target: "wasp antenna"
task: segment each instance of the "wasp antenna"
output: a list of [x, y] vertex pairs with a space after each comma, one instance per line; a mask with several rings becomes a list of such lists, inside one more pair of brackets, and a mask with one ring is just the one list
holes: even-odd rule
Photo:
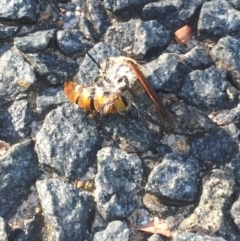
[[90, 57], [93, 62], [97, 65], [99, 69], [103, 69], [101, 67], [95, 59], [87, 52], [86, 54]]

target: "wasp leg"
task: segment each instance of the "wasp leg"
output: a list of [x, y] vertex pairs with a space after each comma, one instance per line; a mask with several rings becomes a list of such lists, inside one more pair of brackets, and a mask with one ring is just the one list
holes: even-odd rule
[[150, 98], [162, 123], [167, 130], [168, 128], [166, 124], [165, 119], [170, 123], [173, 128], [174, 126], [174, 124], [169, 112], [168, 111], [150, 84], [146, 79], [142, 73], [139, 69], [137, 65], [132, 61], [131, 60], [127, 60], [126, 63], [131, 69], [134, 73], [143, 86]]

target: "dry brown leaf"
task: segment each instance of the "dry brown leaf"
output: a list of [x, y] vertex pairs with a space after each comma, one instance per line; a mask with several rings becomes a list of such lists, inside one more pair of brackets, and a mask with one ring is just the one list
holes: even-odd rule
[[136, 229], [143, 231], [143, 232], [154, 233], [162, 235], [166, 237], [171, 237], [173, 236], [173, 232], [171, 232], [171, 231], [167, 225], [164, 221], [165, 220], [159, 220], [158, 218], [154, 218], [154, 221], [152, 221], [145, 225], [139, 227]]
[[5, 155], [8, 150], [10, 149], [10, 144], [9, 144], [5, 142], [0, 140], [0, 156]]
[[40, 19], [41, 20], [45, 20], [49, 19], [49, 18], [51, 14], [52, 13], [48, 12], [39, 11]]
[[186, 44], [191, 38], [193, 34], [193, 29], [187, 25], [184, 26], [176, 31], [175, 34], [175, 38], [177, 42], [177, 43], [182, 44]]

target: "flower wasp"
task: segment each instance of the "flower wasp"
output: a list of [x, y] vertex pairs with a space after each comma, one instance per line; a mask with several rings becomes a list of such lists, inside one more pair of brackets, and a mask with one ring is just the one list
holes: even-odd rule
[[94, 81], [93, 85], [89, 86], [77, 85], [76, 81], [64, 81], [64, 91], [69, 100], [79, 105], [83, 110], [90, 111], [93, 116], [97, 114], [103, 115], [113, 113], [121, 113], [124, 111], [129, 111], [133, 109], [137, 109], [136, 105], [133, 101], [133, 96], [138, 95], [145, 90], [150, 98], [164, 127], [170, 126], [174, 126], [171, 116], [159, 97], [145, 77], [143, 73], [142, 66], [132, 59], [124, 56], [112, 57], [106, 59], [99, 65], [89, 53], [88, 56], [98, 65], [100, 74]]

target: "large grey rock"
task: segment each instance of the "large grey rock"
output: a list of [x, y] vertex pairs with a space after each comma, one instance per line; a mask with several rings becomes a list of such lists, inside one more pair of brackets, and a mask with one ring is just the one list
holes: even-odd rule
[[226, 86], [226, 76], [225, 72], [215, 67], [211, 67], [203, 71], [197, 70], [192, 72], [186, 76], [180, 92], [179, 91], [179, 96], [183, 98], [186, 102], [199, 108], [206, 109], [218, 109], [222, 108], [225, 104], [226, 98], [225, 90]]
[[46, 49], [53, 38], [56, 31], [57, 30], [45, 30], [43, 31], [38, 31], [36, 32], [23, 37], [15, 37], [14, 40], [14, 44], [22, 51], [27, 53], [31, 52], [35, 52]]
[[47, 86], [49, 87], [42, 87], [39, 91], [36, 100], [36, 109], [38, 113], [38, 114], [42, 115], [46, 114], [51, 110], [55, 108], [59, 105], [64, 103], [67, 101], [69, 101], [66, 97], [63, 91], [63, 87], [62, 86], [58, 87], [51, 87]]
[[98, 232], [94, 235], [94, 237], [93, 241], [128, 241], [129, 239], [129, 229], [128, 229], [126, 224], [120, 221], [112, 221], [114, 222], [110, 222], [105, 230]]
[[148, 79], [151, 83], [155, 89], [163, 91], [173, 92], [177, 90], [180, 86], [182, 81], [182, 77], [186, 74], [186, 70], [183, 65], [183, 64], [178, 61], [177, 57], [173, 54], [166, 53], [159, 56], [158, 59], [152, 61], [144, 65], [150, 75], [149, 74]]
[[170, 106], [170, 110], [174, 113], [174, 122], [175, 124], [174, 133], [182, 135], [200, 134], [201, 133], [207, 132], [215, 128], [215, 126], [214, 122], [210, 119], [203, 113], [197, 109], [184, 103], [185, 102], [179, 102]]
[[202, 236], [204, 235], [199, 235], [194, 233], [184, 232], [180, 234], [176, 234], [175, 241], [191, 241], [189, 240], [198, 241], [226, 241], [226, 240], [220, 237], [214, 237], [206, 235]]
[[227, 37], [221, 38], [218, 42], [212, 49], [210, 53], [210, 54], [212, 58], [216, 63], [216, 64], [220, 64], [221, 68], [225, 69], [232, 78], [234, 83], [240, 88], [240, 62], [239, 64], [240, 53], [239, 48], [240, 50], [240, 44], [239, 40], [229, 36]]
[[82, 241], [87, 240], [91, 227], [94, 217], [95, 213], [94, 201], [91, 195], [80, 191], [70, 184], [66, 182], [60, 180], [56, 178], [37, 181], [36, 186], [39, 196], [45, 219], [45, 225], [51, 229], [51, 233], [49, 235], [49, 239], [54, 238], [54, 240], [59, 241], [71, 240], [74, 241]]
[[0, 3], [0, 19], [6, 20], [10, 20], [31, 22], [36, 22], [37, 20], [37, 5], [35, 1], [33, 0], [1, 0]]
[[57, 32], [57, 44], [60, 51], [64, 54], [68, 56], [79, 57], [79, 56], [83, 56], [92, 46], [91, 42], [85, 38], [85, 36], [78, 30], [73, 30], [61, 30]]
[[203, 2], [202, 0], [174, 0], [170, 1], [160, 1], [152, 2], [150, 3], [145, 5], [142, 11], [142, 15], [144, 19], [150, 20], [151, 19], [155, 19], [168, 28], [169, 28], [173, 31], [175, 31], [179, 28], [181, 27], [188, 22], [190, 18], [194, 15]]
[[109, 27], [104, 37], [104, 42], [117, 49], [121, 51], [127, 55], [137, 59], [141, 59], [149, 53], [152, 52], [153, 53], [159, 52], [164, 49], [170, 41], [170, 32], [163, 26], [156, 21], [149, 21], [145, 22], [138, 19], [133, 19], [128, 22], [120, 23], [116, 26]]
[[15, 33], [16, 33], [19, 28], [20, 27], [14, 26], [12, 26], [4, 24], [0, 24], [0, 40], [3, 40], [13, 37]]
[[223, 0], [214, 0], [216, 1], [205, 2], [202, 7], [201, 10], [198, 23], [198, 30], [212, 35], [214, 36], [221, 37], [225, 36], [231, 33], [231, 32], [238, 31], [240, 26], [240, 12], [233, 8], [229, 1]]
[[93, 120], [87, 119], [84, 112], [77, 106], [71, 103], [65, 104], [51, 111], [46, 117], [41, 130], [36, 134], [36, 143], [35, 148], [39, 158], [39, 162], [50, 166], [63, 175], [71, 179], [80, 178], [93, 163], [97, 152], [101, 143]]
[[198, 182], [198, 177], [200, 169], [199, 168], [198, 162], [195, 158], [191, 157], [188, 158], [180, 155], [174, 154], [167, 154], [163, 159], [163, 160], [160, 164], [155, 166], [148, 178], [148, 182], [145, 188], [146, 192], [148, 192], [157, 196], [160, 198], [164, 197], [172, 200], [183, 201], [193, 201], [196, 197]]
[[97, 154], [98, 172], [95, 179], [96, 187], [95, 196], [97, 204], [97, 208], [99, 213], [105, 220], [110, 221], [121, 218], [126, 218], [136, 207], [137, 198], [137, 194], [142, 178], [143, 171], [141, 162], [140, 158], [136, 156], [125, 152], [115, 148], [106, 147], [100, 150]]
[[93, 26], [97, 33], [100, 35], [104, 34], [108, 27], [111, 25], [110, 20], [108, 16], [104, 7], [103, 6], [102, 1], [96, 0], [87, 0], [86, 3], [90, 16]]
[[17, 209], [24, 199], [26, 199], [30, 192], [30, 188], [35, 182], [41, 173], [38, 167], [36, 156], [33, 149], [33, 144], [31, 140], [27, 140], [13, 146], [6, 154], [0, 157], [0, 177], [1, 181], [0, 190], [0, 216], [6, 219], [10, 219], [15, 213]]
[[240, 229], [240, 197], [238, 197], [238, 198], [233, 204], [230, 211], [235, 224], [237, 227], [239, 231]]
[[58, 84], [62, 84], [65, 79], [72, 79], [73, 77], [76, 73], [78, 68], [78, 64], [74, 61], [70, 60], [66, 60], [66, 58], [57, 53], [55, 53], [48, 51], [42, 51], [38, 53], [29, 54], [25, 55], [26, 59], [28, 60], [39, 76], [41, 81], [47, 84], [54, 85]]
[[20, 100], [14, 102], [10, 105], [6, 105], [4, 106], [6, 107], [1, 110], [0, 108], [0, 139], [3, 140], [7, 141], [11, 143], [15, 143], [21, 140], [30, 136], [30, 123], [32, 120], [32, 116], [27, 100]]
[[227, 209], [228, 204], [229, 206], [230, 197], [233, 193], [235, 184], [234, 179], [233, 173], [229, 171], [218, 170], [214, 170], [206, 175], [205, 175], [202, 181], [203, 185], [203, 188], [199, 203], [195, 210], [188, 218], [184, 219], [179, 228], [180, 231], [185, 231], [185, 230], [194, 232], [196, 230], [203, 230], [207, 233], [211, 234], [218, 233], [230, 237], [233, 233], [233, 229], [231, 228], [229, 220], [226, 215]]
[[237, 150], [237, 141], [230, 136], [225, 130], [220, 128], [217, 128], [207, 133], [203, 136], [200, 136], [192, 138], [191, 143], [191, 147], [192, 155], [194, 156], [202, 162], [210, 160], [213, 164], [222, 165], [220, 164], [226, 163], [229, 159]]
[[15, 98], [22, 98], [27, 96], [26, 90], [37, 81], [36, 75], [34, 70], [24, 59], [22, 55], [11, 50], [4, 53], [0, 58], [0, 105], [13, 100]]

